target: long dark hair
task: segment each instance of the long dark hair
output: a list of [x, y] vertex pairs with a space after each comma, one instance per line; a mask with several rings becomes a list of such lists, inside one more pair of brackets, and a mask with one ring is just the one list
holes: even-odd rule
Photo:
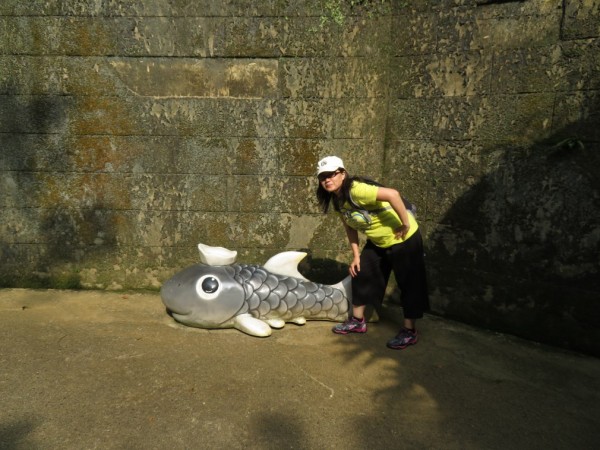
[[350, 176], [346, 171], [346, 176], [342, 183], [339, 193], [339, 195], [326, 191], [319, 182], [316, 192], [316, 196], [323, 213], [327, 213], [329, 209], [330, 204], [333, 203], [335, 211], [340, 211], [341, 206], [350, 200], [350, 190], [354, 181], [361, 182], [377, 186], [384, 187], [381, 183], [366, 177], [358, 176]]

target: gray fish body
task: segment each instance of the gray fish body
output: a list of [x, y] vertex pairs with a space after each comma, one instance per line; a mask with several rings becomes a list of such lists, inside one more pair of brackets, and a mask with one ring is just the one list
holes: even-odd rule
[[244, 306], [240, 313], [248, 312], [254, 317], [262, 319], [279, 318], [288, 321], [298, 317], [303, 317], [307, 319], [343, 320], [348, 316], [349, 304], [348, 299], [342, 291], [331, 286], [279, 275], [272, 274], [260, 266], [237, 264], [230, 267], [235, 271], [234, 279], [244, 287]]
[[174, 319], [185, 325], [209, 329], [234, 327], [254, 336], [267, 336], [271, 334], [271, 328], [282, 328], [287, 321], [302, 324], [307, 320], [323, 320], [342, 321], [348, 317], [350, 306], [350, 283], [349, 278], [334, 286], [317, 283], [298, 277], [274, 273], [263, 266], [242, 264], [217, 265], [197, 264], [183, 270], [164, 283], [161, 292], [162, 300]]

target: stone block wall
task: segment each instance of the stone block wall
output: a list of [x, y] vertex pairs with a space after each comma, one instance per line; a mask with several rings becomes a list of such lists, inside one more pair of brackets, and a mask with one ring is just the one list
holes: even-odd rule
[[349, 17], [344, 25], [322, 22], [332, 16], [319, 1], [288, 2], [143, 1], [4, 2], [0, 7], [0, 127], [2, 206], [1, 238], [3, 286], [78, 286], [104, 289], [157, 288], [168, 275], [198, 259], [197, 242], [237, 249], [241, 260], [259, 262], [284, 249], [317, 248], [323, 258], [338, 258], [344, 245], [334, 218], [322, 218], [313, 200], [315, 163], [319, 157], [332, 152], [356, 161], [357, 168], [374, 165], [381, 174], [387, 84], [381, 73], [382, 44], [390, 38], [390, 14], [375, 14], [367, 18]]
[[[343, 157], [352, 173], [369, 175], [398, 188], [419, 206], [419, 218], [426, 240], [434, 312], [534, 339], [597, 353], [600, 322], [598, 273], [599, 227], [598, 175], [599, 5], [598, 0], [446, 0], [440, 1], [244, 0], [22, 1], [10, 0], [0, 3], [0, 280], [2, 286], [156, 289], [174, 272], [198, 260], [197, 242], [237, 249], [240, 261], [260, 263], [279, 251], [304, 249], [311, 252], [304, 270], [319, 281], [333, 282], [343, 275], [350, 254], [338, 218], [320, 214], [314, 198], [316, 160], [329, 153]], [[400, 299], [390, 292], [391, 305]]]
[[397, 51], [394, 58], [386, 147], [386, 177], [390, 183], [405, 187], [420, 205], [420, 218], [425, 227], [434, 311], [450, 317], [529, 338], [600, 354], [600, 257], [599, 136], [600, 112], [600, 1], [483, 1], [470, 2], [411, 2], [410, 12], [398, 15]]

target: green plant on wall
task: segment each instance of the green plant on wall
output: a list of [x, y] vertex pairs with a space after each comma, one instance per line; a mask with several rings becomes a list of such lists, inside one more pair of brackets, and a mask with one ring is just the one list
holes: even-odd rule
[[344, 23], [345, 19], [345, 15], [342, 8], [342, 0], [327, 0], [324, 5], [325, 11], [325, 15], [322, 15], [320, 22], [321, 27], [325, 26], [330, 20], [340, 26]]
[[372, 17], [378, 14], [385, 14], [390, 13], [392, 0], [325, 0], [323, 6], [323, 13], [320, 18], [320, 23], [321, 29], [329, 23], [333, 23], [338, 26], [343, 26], [347, 21], [349, 16], [358, 17]]

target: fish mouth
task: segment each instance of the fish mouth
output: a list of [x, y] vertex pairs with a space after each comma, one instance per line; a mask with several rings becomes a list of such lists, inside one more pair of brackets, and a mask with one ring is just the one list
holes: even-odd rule
[[167, 314], [173, 317], [174, 314], [180, 316], [186, 316], [191, 314], [192, 310], [191, 309], [187, 310], [180, 309], [178, 308], [174, 308], [168, 305], [165, 305], [166, 310]]
[[191, 314], [191, 312], [183, 313], [176, 311], [175, 311], [168, 307], [166, 307], [166, 312], [170, 317], [174, 317], [175, 315], [180, 316], [186, 316], [190, 314]]
[[165, 295], [164, 296], [164, 290], [161, 294], [163, 302], [167, 312], [171, 317], [175, 314], [177, 315], [184, 316], [190, 315], [194, 310], [188, 306], [186, 307], [184, 302], [177, 301], [177, 299], [169, 298]]

